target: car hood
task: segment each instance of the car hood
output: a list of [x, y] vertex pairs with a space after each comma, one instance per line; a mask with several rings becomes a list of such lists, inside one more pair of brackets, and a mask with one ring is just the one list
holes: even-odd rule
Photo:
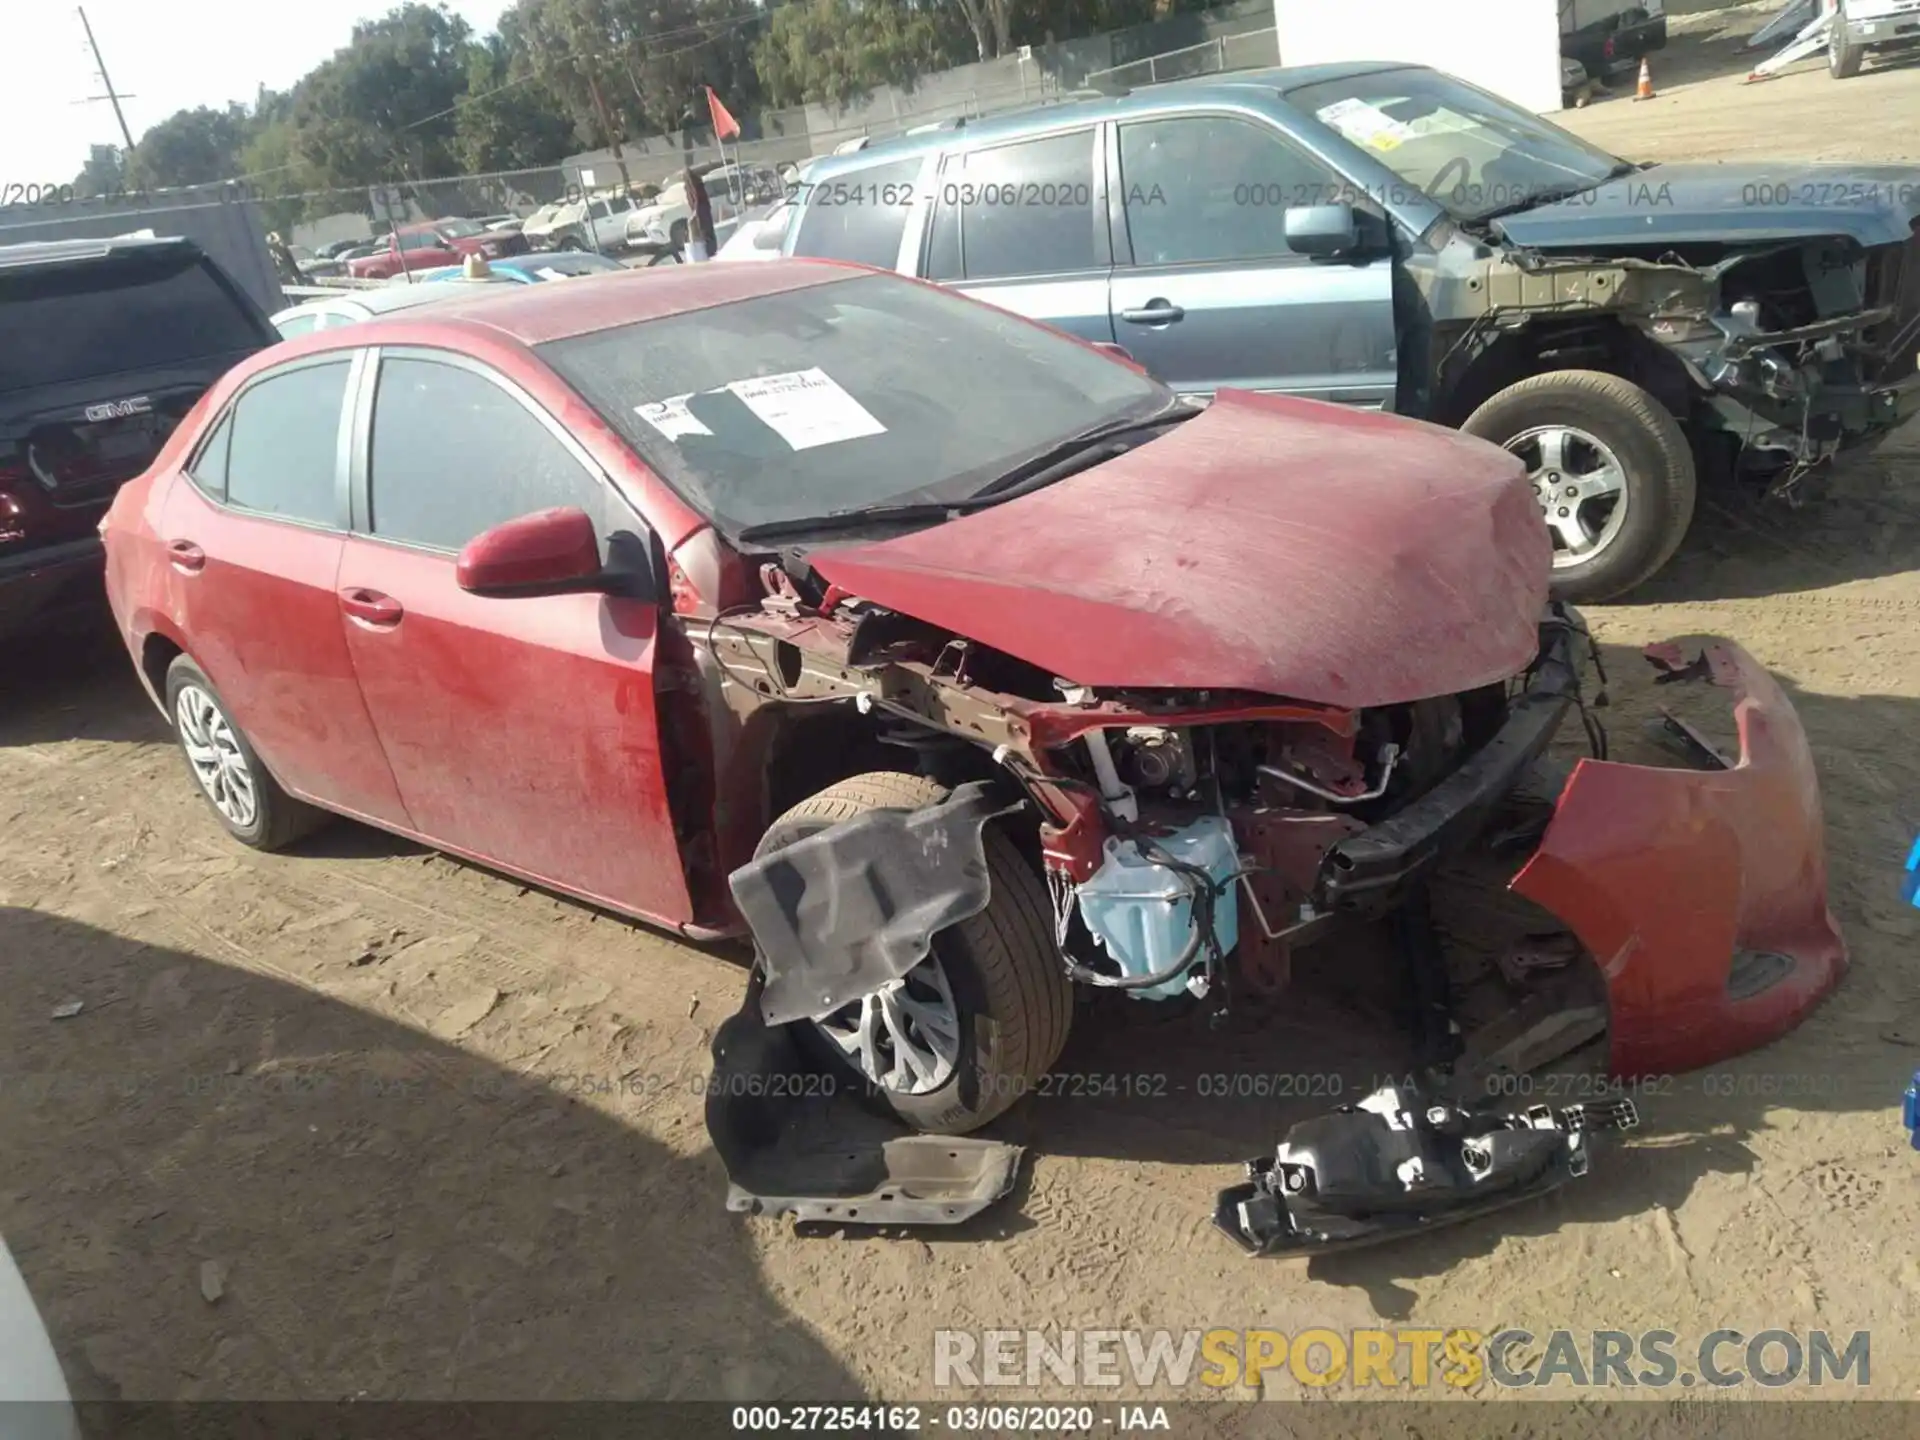
[[1206, 411], [1154, 442], [1019, 499], [894, 539], [814, 550], [809, 560], [825, 579], [875, 603], [972, 638], [1077, 683], [1100, 687], [1237, 689], [1356, 709], [1454, 693], [1505, 680], [1535, 657], [1552, 548], [1520, 461], [1486, 442], [1423, 423], [1285, 397], [1222, 391]]
[[1867, 246], [1906, 242], [1920, 210], [1920, 166], [1762, 162], [1755, 164], [1659, 164], [1558, 202], [1500, 218], [1494, 225], [1514, 244], [1545, 249], [1681, 243], [1761, 241], [1809, 236], [1846, 235]]

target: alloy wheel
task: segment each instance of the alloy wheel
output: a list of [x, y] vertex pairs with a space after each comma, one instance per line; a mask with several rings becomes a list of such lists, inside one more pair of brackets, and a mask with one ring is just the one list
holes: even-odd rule
[[197, 781], [216, 810], [233, 825], [243, 830], [253, 825], [258, 815], [258, 796], [254, 778], [235, 731], [213, 698], [198, 685], [182, 686], [175, 702], [175, 715], [181, 743]]
[[1505, 448], [1522, 459], [1554, 541], [1553, 565], [1557, 569], [1591, 561], [1614, 541], [1625, 522], [1629, 506], [1626, 470], [1613, 450], [1589, 432], [1566, 424], [1529, 428], [1506, 442]]
[[872, 1085], [897, 1093], [919, 1095], [937, 1091], [950, 1080], [958, 1064], [960, 1041], [959, 1013], [946, 974], [937, 957], [929, 956], [904, 977], [815, 1023], [819, 1030]]

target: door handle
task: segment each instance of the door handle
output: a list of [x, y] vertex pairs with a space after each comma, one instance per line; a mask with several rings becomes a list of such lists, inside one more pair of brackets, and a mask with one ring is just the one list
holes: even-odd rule
[[201, 548], [189, 541], [177, 540], [170, 543], [168, 547], [169, 559], [175, 568], [185, 573], [196, 573], [204, 569], [207, 557]]
[[387, 595], [361, 587], [350, 587], [339, 591], [340, 606], [348, 615], [372, 625], [386, 627], [397, 625], [404, 615], [404, 608], [398, 601]]
[[1184, 309], [1162, 298], [1157, 297], [1148, 301], [1145, 307], [1122, 310], [1121, 318], [1129, 323], [1153, 325], [1162, 325], [1176, 322], [1184, 317]]

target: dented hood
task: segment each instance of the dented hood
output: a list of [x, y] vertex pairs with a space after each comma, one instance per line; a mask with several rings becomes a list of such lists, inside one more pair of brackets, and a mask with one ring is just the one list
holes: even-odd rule
[[1550, 567], [1550, 541], [1520, 461], [1486, 442], [1423, 423], [1292, 398], [1224, 391], [1205, 412], [1149, 444], [1029, 495], [896, 539], [815, 550], [809, 559], [825, 579], [873, 602], [974, 639], [1077, 683], [1100, 687], [1240, 689], [1350, 708], [1397, 703], [1475, 688], [1513, 676], [1535, 656]]

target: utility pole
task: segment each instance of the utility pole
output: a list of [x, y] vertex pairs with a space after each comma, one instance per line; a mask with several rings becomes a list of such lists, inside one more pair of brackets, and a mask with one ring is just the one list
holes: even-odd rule
[[89, 97], [95, 100], [103, 98], [111, 102], [125, 145], [126, 151], [130, 153], [136, 147], [121, 106], [121, 98], [114, 88], [108, 75], [98, 46], [83, 8], [76, 7], [101, 80], [107, 92], [104, 97]]

